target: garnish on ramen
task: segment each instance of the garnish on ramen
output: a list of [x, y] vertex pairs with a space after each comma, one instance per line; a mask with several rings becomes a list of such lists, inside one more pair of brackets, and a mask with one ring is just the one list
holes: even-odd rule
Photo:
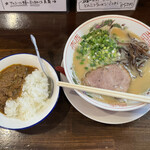
[[49, 99], [48, 96], [49, 96], [48, 91], [48, 80], [46, 76], [36, 68], [35, 67], [18, 64], [14, 64], [6, 68], [0, 72], [0, 112], [4, 114], [8, 117], [18, 118], [19, 119], [24, 120], [28, 120], [32, 117], [34, 116], [47, 106], [47, 103]]
[[[96, 24], [90, 29], [88, 33], [81, 37], [81, 40], [74, 54], [73, 61], [73, 68], [76, 75], [79, 80], [79, 84], [82, 84], [95, 87], [113, 90], [127, 92], [137, 94], [145, 94], [149, 90], [150, 86], [150, 58], [149, 47], [140, 37], [128, 30], [125, 24], [120, 25], [113, 20], [103, 20], [100, 24]], [[113, 98], [104, 96], [100, 98], [108, 102], [117, 101]]]

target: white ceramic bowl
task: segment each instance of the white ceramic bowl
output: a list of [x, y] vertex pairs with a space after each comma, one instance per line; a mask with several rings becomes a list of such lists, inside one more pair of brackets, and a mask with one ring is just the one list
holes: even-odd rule
[[[106, 20], [110, 19], [115, 20], [115, 23], [124, 24], [128, 27], [128, 31], [129, 30], [136, 34], [144, 40], [150, 45], [150, 27], [149, 27], [143, 23], [137, 20], [126, 16], [116, 15], [106, 15], [104, 16], [100, 16], [89, 20], [82, 24], [72, 33], [67, 42], [64, 51], [63, 60], [65, 73], [67, 78], [70, 83], [74, 83], [73, 77], [74, 78], [76, 78], [73, 72], [72, 68], [73, 60], [73, 56], [75, 49], [78, 44], [80, 40], [80, 39], [83, 35], [88, 33], [90, 28], [94, 25], [103, 21]], [[113, 111], [128, 111], [137, 109], [146, 105], [145, 103], [132, 101], [125, 106], [108, 104], [103, 102], [98, 101], [88, 96], [83, 92], [81, 92], [77, 90], [75, 90], [83, 99], [92, 104], [100, 108]]]
[[[58, 82], [58, 78], [56, 73], [54, 69], [52, 67], [47, 61], [43, 60], [44, 63], [46, 67], [47, 73], [51, 76], [54, 81], [54, 92], [49, 102], [48, 103], [47, 107], [44, 111], [32, 118], [27, 121], [22, 121], [18, 119], [9, 118], [4, 115], [5, 114], [0, 113], [0, 127], [2, 127], [10, 129], [22, 129], [35, 125], [41, 121], [42, 120], [49, 115], [54, 108], [57, 102], [58, 97], [59, 93], [59, 88], [60, 87], [56, 86], [56, 82]], [[37, 56], [30, 54], [16, 54], [4, 58], [0, 60], [0, 71], [9, 66], [13, 64], [20, 64], [34, 66], [41, 70], [37, 57]]]

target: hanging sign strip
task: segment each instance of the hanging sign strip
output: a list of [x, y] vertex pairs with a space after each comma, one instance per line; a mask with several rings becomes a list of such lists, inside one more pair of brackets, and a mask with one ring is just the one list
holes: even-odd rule
[[91, 11], [109, 11], [124, 10], [135, 10], [136, 6], [138, 2], [138, 0], [77, 0], [77, 10], [78, 12]]
[[0, 0], [0, 11], [67, 11], [67, 0]]

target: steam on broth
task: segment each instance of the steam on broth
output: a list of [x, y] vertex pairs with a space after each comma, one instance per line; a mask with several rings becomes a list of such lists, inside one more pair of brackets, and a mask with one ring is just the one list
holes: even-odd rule
[[[130, 75], [131, 79], [130, 85], [127, 92], [137, 94], [144, 94], [149, 90], [150, 86], [150, 61], [149, 48], [145, 42], [138, 36], [127, 29], [124, 25], [120, 25], [114, 22], [114, 20], [106, 20], [101, 23], [94, 25], [90, 30], [88, 34], [84, 35], [78, 47], [74, 53], [73, 62], [73, 68], [75, 73], [81, 84], [83, 84], [83, 80], [86, 76], [86, 74], [101, 67], [104, 67], [111, 64], [117, 64], [123, 66], [127, 70]], [[104, 96], [98, 97], [100, 98], [94, 97], [94, 98], [101, 101], [105, 101], [107, 103], [120, 104], [120, 102], [124, 105], [125, 101], [119, 101], [115, 98]]]

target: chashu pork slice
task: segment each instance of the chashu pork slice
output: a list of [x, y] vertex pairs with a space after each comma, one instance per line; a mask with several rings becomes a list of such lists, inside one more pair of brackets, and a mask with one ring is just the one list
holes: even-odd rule
[[112, 90], [124, 92], [128, 92], [127, 91], [130, 85], [131, 79], [129, 72], [121, 65], [117, 64], [110, 64], [112, 65], [103, 66], [105, 67], [100, 67], [95, 70], [94, 70], [87, 72], [83, 80], [82, 81], [83, 84], [89, 86], [100, 88]]

